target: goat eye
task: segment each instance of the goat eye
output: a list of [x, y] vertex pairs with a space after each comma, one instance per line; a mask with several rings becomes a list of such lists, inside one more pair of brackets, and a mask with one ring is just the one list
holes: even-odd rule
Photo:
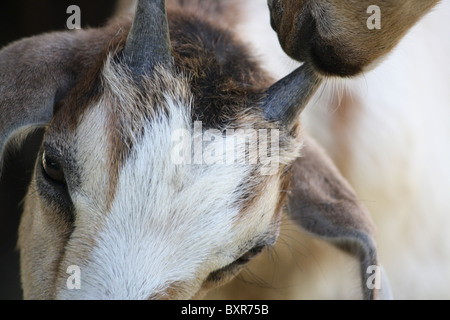
[[46, 155], [46, 154], [45, 150], [42, 157], [42, 166], [45, 177], [50, 180], [56, 183], [60, 184], [64, 184], [65, 180], [64, 173], [61, 166], [57, 161]]
[[238, 265], [240, 265], [247, 264], [249, 261], [260, 253], [261, 253], [265, 246], [256, 246], [248, 251], [243, 255], [237, 259], [234, 263]]
[[265, 245], [259, 245], [254, 247], [241, 256], [233, 262], [226, 266], [212, 272], [210, 274], [206, 280], [208, 282], [219, 282], [227, 276], [230, 272], [235, 274], [238, 267], [240, 268], [249, 262], [253, 258], [260, 253], [265, 247]]

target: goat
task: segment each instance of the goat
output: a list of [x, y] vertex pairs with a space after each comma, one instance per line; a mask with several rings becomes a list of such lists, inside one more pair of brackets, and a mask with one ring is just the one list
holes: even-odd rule
[[[389, 278], [394, 297], [402, 299], [446, 299], [450, 297], [448, 285], [450, 281], [450, 238], [447, 231], [450, 222], [448, 196], [450, 185], [448, 166], [450, 161], [448, 124], [450, 99], [446, 88], [450, 82], [450, 65], [447, 61], [450, 51], [450, 38], [445, 35], [450, 26], [448, 16], [450, 9], [450, 1], [441, 1], [435, 8], [418, 22], [382, 62], [378, 57], [358, 66], [364, 71], [363, 76], [341, 79], [334, 78], [324, 85], [302, 114], [302, 123], [309, 134], [319, 141], [368, 208], [377, 226], [378, 251]], [[209, 296], [223, 298], [252, 296], [278, 298], [354, 298], [358, 296], [351, 290], [345, 290], [351, 282], [351, 274], [347, 275], [354, 262], [338, 253], [325, 243], [293, 230], [293, 225], [287, 224], [276, 245], [276, 261], [284, 261], [283, 269], [263, 256], [257, 258], [248, 265], [249, 272], [241, 274], [239, 281], [235, 281]], [[279, 49], [277, 35], [270, 36], [271, 27], [260, 23], [260, 16], [269, 14], [262, 4], [246, 2], [243, 12], [248, 13], [238, 27], [243, 37], [248, 38], [265, 67], [278, 78], [282, 78], [298, 66], [285, 58], [285, 53]], [[389, 34], [374, 41], [360, 42], [361, 50], [374, 52], [388, 45], [396, 31], [404, 33], [403, 23], [392, 23], [385, 14], [398, 3], [407, 7], [400, 18], [415, 21], [414, 17], [422, 16], [421, 5], [431, 5], [431, 1], [414, 4], [410, 1], [394, 2], [369, 2], [381, 6], [382, 31]], [[338, 25], [340, 34], [334, 46], [353, 41], [349, 37], [363, 29], [343, 30], [347, 24]], [[359, 1], [346, 8], [347, 1], [340, 6], [350, 11], [354, 7], [355, 16], [363, 16], [369, 3]], [[257, 277], [270, 279], [278, 290], [247, 285]], [[342, 14], [336, 10], [327, 12], [327, 18], [316, 21], [323, 24], [340, 19]], [[318, 64], [315, 69], [322, 74], [339, 74], [340, 70], [320, 69], [323, 64]], [[317, 7], [334, 1], [314, 1]], [[314, 63], [308, 52], [304, 53], [305, 57]], [[337, 268], [338, 264], [347, 268]], [[376, 37], [378, 31], [372, 31]]]
[[[142, 1], [137, 4], [136, 17], [113, 20], [104, 28], [45, 34], [14, 43], [0, 51], [0, 150], [3, 159], [7, 143], [13, 139], [20, 140], [33, 128], [45, 125], [45, 134], [25, 203], [19, 234], [22, 280], [25, 298], [185, 299], [202, 297], [208, 290], [228, 281], [263, 248], [274, 244], [280, 231], [281, 212], [286, 203], [292, 220], [306, 230], [356, 257], [359, 261], [363, 298], [370, 299], [389, 297], [388, 283], [370, 289], [368, 267], [379, 265], [374, 226], [368, 213], [348, 183], [321, 149], [302, 128], [298, 117], [323, 81], [314, 64], [306, 63], [276, 83], [258, 64], [241, 42], [217, 22], [226, 23], [216, 6], [205, 15], [199, 6], [194, 10], [179, 3], [170, 3], [167, 9], [164, 0]], [[173, 163], [173, 133], [180, 129], [190, 134], [199, 120], [204, 130], [217, 129], [222, 133], [233, 130], [261, 129], [279, 132], [279, 166], [269, 175], [261, 175], [262, 163], [252, 164], [233, 163], [228, 165]], [[76, 265], [83, 271], [82, 284], [78, 291], [67, 288], [67, 268]], [[196, 138], [195, 134], [182, 144], [188, 151]], [[236, 148], [246, 149], [245, 142]]]
[[[417, 23], [425, 14], [437, 4], [440, 0], [431, 0], [427, 1], [413, 0], [398, 1], [392, 0], [384, 1], [379, 3], [367, 0], [354, 0], [344, 1], [340, 0], [320, 1], [305, 0], [301, 1], [279, 0], [268, 0], [271, 11], [271, 25], [277, 32], [281, 44], [285, 52], [294, 59], [300, 61], [310, 61], [318, 72], [328, 75], [353, 76], [374, 67], [388, 53], [395, 47], [411, 27]], [[369, 16], [365, 14], [372, 5], [378, 5], [381, 20], [379, 29], [375, 32], [367, 26]]]

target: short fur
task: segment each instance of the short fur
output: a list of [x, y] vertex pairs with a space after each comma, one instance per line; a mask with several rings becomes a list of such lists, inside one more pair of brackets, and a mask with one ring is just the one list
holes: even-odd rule
[[[340, 0], [323, 1], [303, 0], [294, 1], [288, 0], [268, 0], [271, 10], [271, 23], [278, 36], [284, 51], [291, 57], [299, 61], [311, 61], [318, 71], [328, 75], [353, 76], [360, 73], [370, 67], [394, 48], [412, 26], [426, 13], [437, 4], [440, 0], [406, 0], [402, 1], [392, 0], [385, 1], [359, 0], [344, 1]], [[378, 30], [372, 30], [367, 27], [367, 21], [371, 15], [366, 12], [371, 5], [378, 5], [381, 10], [382, 27]]]
[[[384, 61], [378, 67], [352, 79], [333, 79], [326, 84], [302, 116], [305, 127], [320, 143], [355, 189], [377, 224], [377, 242], [380, 256], [390, 280], [394, 297], [402, 299], [440, 299], [450, 297], [448, 285], [450, 264], [449, 253], [450, 238], [447, 231], [450, 221], [446, 191], [450, 188], [448, 140], [449, 94], [445, 88], [449, 82], [449, 64], [450, 42], [445, 31], [449, 29], [448, 17], [450, 2], [443, 0], [412, 29]], [[250, 296], [265, 299], [337, 299], [358, 297], [358, 284], [353, 282], [359, 270], [351, 257], [340, 254], [324, 242], [316, 240], [297, 230], [287, 218], [282, 227], [280, 239], [273, 251], [249, 264], [249, 271], [221, 291], [212, 292], [211, 298], [243, 298]], [[263, 64], [275, 75], [281, 78], [296, 68], [297, 64], [292, 62], [277, 46], [278, 40], [275, 34], [270, 36], [270, 25], [260, 25], [260, 17], [269, 15], [269, 9], [257, 1], [245, 2], [247, 16], [239, 29], [260, 55]], [[381, 47], [383, 39], [376, 46]]]
[[[38, 158], [35, 175], [26, 201], [19, 242], [21, 252], [25, 298], [139, 298], [166, 297], [165, 292], [175, 285], [183, 282], [183, 286], [173, 298], [189, 298], [198, 295], [203, 289], [219, 283], [235, 273], [239, 265], [223, 268], [253, 246], [273, 243], [278, 229], [279, 213], [273, 217], [271, 212], [280, 212], [283, 198], [277, 191], [287, 181], [281, 175], [289, 164], [298, 156], [301, 145], [300, 134], [290, 137], [288, 132], [281, 131], [280, 169], [274, 176], [260, 177], [258, 168], [246, 165], [234, 165], [223, 167], [193, 166], [184, 174], [175, 167], [175, 176], [162, 167], [170, 167], [170, 133], [178, 127], [189, 129], [195, 121], [203, 121], [204, 129], [278, 128], [276, 124], [264, 120], [258, 105], [270, 80], [246, 52], [246, 48], [225, 31], [211, 25], [208, 21], [183, 14], [178, 10], [169, 13], [175, 66], [169, 70], [155, 69], [151, 76], [142, 75], [144, 82], [138, 86], [128, 69], [120, 67], [123, 60], [121, 52], [125, 42], [130, 20], [119, 22], [122, 26], [104, 44], [104, 51], [89, 57], [91, 67], [56, 105], [53, 116], [44, 136], [45, 152], [60, 160], [65, 172], [67, 197], [48, 190], [54, 188], [43, 179]], [[191, 257], [206, 257], [196, 262], [184, 257], [187, 265], [172, 276], [152, 278], [157, 284], [134, 289], [127, 283], [137, 280], [124, 273], [124, 287], [104, 280], [107, 274], [96, 267], [102, 259], [106, 259], [111, 241], [103, 242], [104, 237], [127, 237], [138, 232], [134, 227], [123, 234], [119, 231], [101, 231], [123, 227], [123, 223], [111, 226], [109, 221], [128, 217], [130, 225], [142, 225], [142, 218], [133, 222], [132, 216], [144, 208], [154, 208], [146, 214], [148, 219], [159, 220], [155, 227], [162, 227], [163, 213], [186, 214], [177, 218], [179, 222], [184, 221], [189, 228], [193, 243], [198, 242], [198, 252], [180, 251]], [[84, 290], [72, 292], [64, 289], [66, 275], [65, 271], [70, 264], [76, 264], [89, 271], [85, 277]], [[172, 208], [159, 202], [152, 204], [144, 203], [141, 209], [131, 206], [128, 213], [124, 212], [124, 205], [148, 200], [174, 199], [167, 187], [178, 180], [174, 192], [187, 200]], [[236, 242], [234, 252], [224, 252], [220, 247], [208, 249], [220, 229], [229, 241]], [[142, 260], [147, 269], [141, 275], [156, 274], [148, 262], [156, 252], [149, 247], [148, 252], [137, 251], [138, 255], [130, 260], [134, 262]], [[194, 224], [196, 210], [201, 223], [212, 226], [212, 221], [216, 222], [204, 244], [193, 230], [205, 230], [205, 226]], [[218, 189], [205, 198], [195, 201], [196, 192], [215, 185]], [[141, 184], [143, 194], [129, 202], [130, 188]], [[42, 257], [35, 244], [45, 247], [51, 243], [52, 248]], [[155, 163], [135, 165], [127, 169], [129, 163], [137, 161], [136, 157]], [[136, 175], [142, 182], [128, 180], [139, 170], [149, 170]], [[154, 230], [142, 229], [142, 235], [157, 236]], [[170, 246], [164, 249], [171, 257], [178, 248]], [[222, 270], [209, 280], [207, 276], [214, 268]], [[36, 225], [36, 219], [46, 224], [46, 232], [42, 234], [40, 224]], [[37, 264], [47, 265], [43, 273], [37, 271]], [[189, 262], [192, 267], [193, 276], [187, 276]], [[157, 194], [145, 192], [145, 186], [150, 187]], [[195, 181], [181, 182], [182, 175]], [[174, 127], [169, 123], [172, 118], [178, 121]], [[116, 286], [117, 294], [110, 291], [111, 285]], [[209, 266], [207, 258], [218, 261]], [[212, 213], [213, 207], [218, 207], [217, 216]], [[219, 220], [230, 221], [221, 227]], [[143, 238], [132, 243], [142, 245]], [[200, 204], [204, 205], [204, 211], [197, 209]], [[135, 154], [143, 147], [143, 155]], [[149, 246], [156, 243], [149, 238]], [[240, 64], [232, 63], [239, 57]], [[164, 271], [165, 266], [154, 266]], [[217, 237], [217, 246], [222, 244]], [[122, 243], [117, 238], [113, 243]], [[174, 268], [180, 265], [175, 260]], [[131, 248], [127, 244], [125, 253]], [[255, 210], [263, 216], [255, 215]], [[55, 214], [62, 219], [54, 219]], [[119, 254], [116, 249], [111, 254]]]
[[[1, 77], [1, 109], [9, 116], [0, 133], [2, 153], [7, 141], [16, 132], [29, 125], [47, 125], [43, 148], [62, 163], [67, 182], [63, 192], [45, 181], [39, 160], [27, 197], [20, 233], [23, 284], [26, 298], [193, 298], [231, 278], [240, 269], [239, 258], [254, 247], [271, 245], [277, 237], [287, 189], [291, 216], [300, 226], [355, 256], [359, 260], [364, 298], [370, 299], [387, 297], [388, 286], [379, 291], [367, 289], [365, 268], [371, 264], [379, 265], [372, 222], [351, 188], [317, 146], [302, 134], [299, 122], [287, 131], [280, 123], [266, 120], [260, 104], [271, 81], [235, 36], [207, 18], [203, 9], [198, 15], [179, 3], [168, 11], [174, 66], [144, 76], [143, 87], [135, 88], [126, 69], [115, 67], [123, 63], [121, 54], [131, 19], [115, 20], [103, 29], [46, 35], [13, 44], [0, 52], [1, 68], [9, 75]], [[280, 129], [280, 166], [274, 175], [263, 177], [243, 166], [190, 168], [184, 171], [167, 162], [169, 133], [178, 126], [189, 130], [194, 120], [201, 120], [207, 128], [265, 128]], [[65, 290], [66, 267], [73, 263], [88, 271], [82, 291]], [[39, 76], [50, 81], [46, 91], [35, 78]], [[180, 259], [154, 260], [159, 252], [163, 258], [181, 255]], [[178, 240], [184, 238], [194, 245], [186, 249]], [[19, 69], [9, 67], [16, 59], [24, 62]], [[297, 159], [304, 140], [306, 144], [304, 157]], [[212, 15], [224, 12], [213, 6]], [[25, 94], [17, 95], [18, 89], [25, 89]], [[8, 76], [22, 81], [10, 82]], [[147, 278], [159, 272], [159, 277]], [[205, 192], [207, 187], [213, 191], [209, 194]], [[186, 270], [175, 267], [182, 264]], [[171, 272], [163, 273], [166, 266]]]

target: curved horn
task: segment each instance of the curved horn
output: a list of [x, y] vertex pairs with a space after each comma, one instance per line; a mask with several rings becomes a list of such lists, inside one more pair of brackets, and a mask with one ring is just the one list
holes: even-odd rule
[[309, 63], [304, 63], [303, 65], [284, 78], [272, 85], [266, 92], [266, 97], [263, 102], [262, 107], [264, 111], [266, 118], [273, 121], [279, 121], [288, 127], [292, 125], [306, 106], [311, 98], [320, 86], [323, 80], [321, 76], [317, 74]]
[[127, 64], [134, 73], [139, 75], [152, 70], [156, 64], [161, 64], [166, 65], [172, 62], [171, 48], [166, 10], [166, 5], [164, 0], [139, 0], [136, 11], [133, 23], [128, 36], [123, 52], [124, 56], [127, 60]]

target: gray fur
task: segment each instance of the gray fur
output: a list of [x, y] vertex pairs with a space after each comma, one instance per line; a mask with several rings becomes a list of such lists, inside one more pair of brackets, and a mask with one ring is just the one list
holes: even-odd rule
[[128, 60], [128, 64], [131, 70], [137, 75], [151, 71], [157, 63], [165, 65], [172, 62], [171, 49], [165, 2], [164, 0], [140, 0], [138, 3], [136, 13], [132, 27], [128, 36], [124, 51], [124, 57]]

